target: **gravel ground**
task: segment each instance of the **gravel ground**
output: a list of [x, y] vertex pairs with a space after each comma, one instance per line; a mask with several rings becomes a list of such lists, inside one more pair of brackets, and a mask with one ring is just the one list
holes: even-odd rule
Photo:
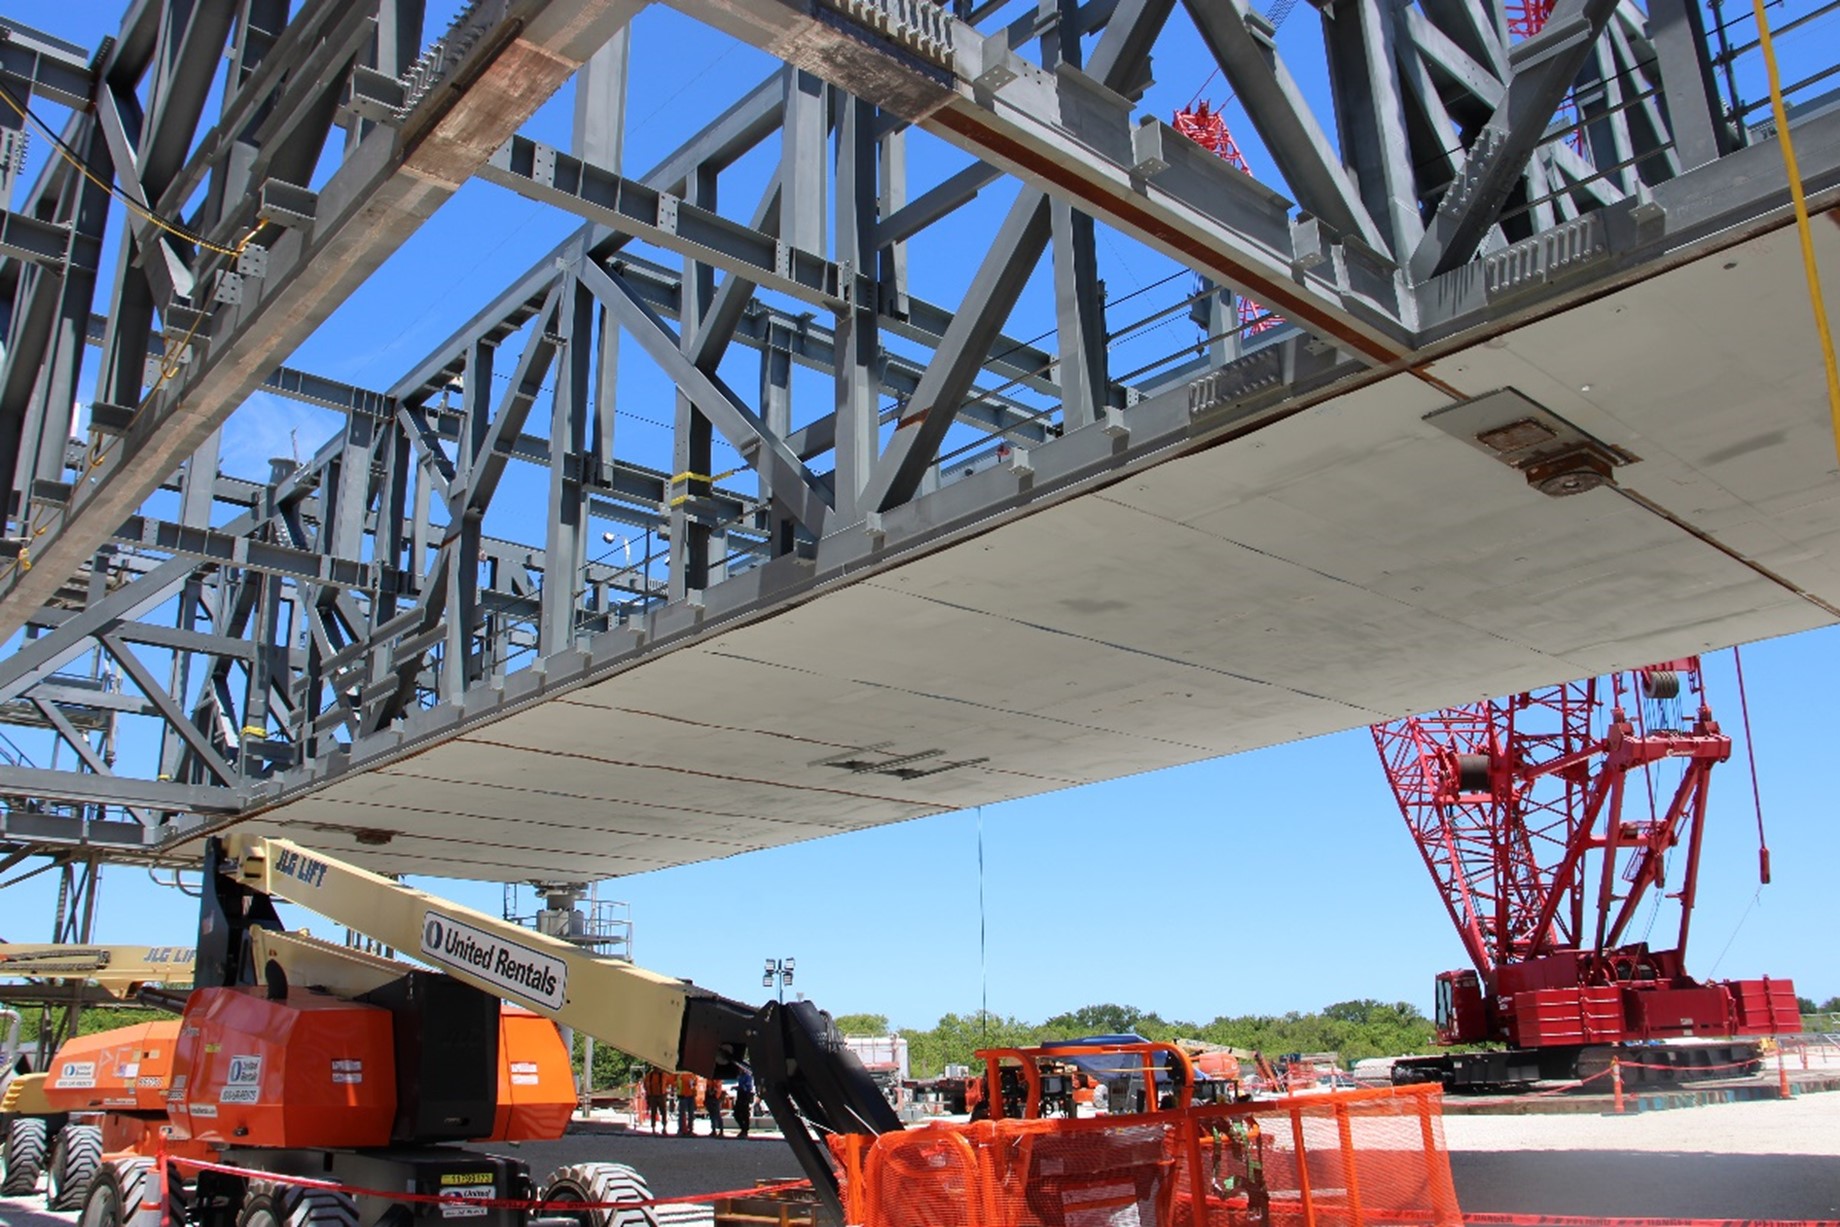
[[1840, 1094], [1829, 1093], [1791, 1100], [1736, 1103], [1622, 1116], [1563, 1115], [1445, 1117], [1444, 1127], [1460, 1204], [1468, 1211], [1656, 1217], [1840, 1219]]
[[1767, 1100], [1618, 1116], [1574, 1115], [1505, 1115], [1445, 1116], [1443, 1130], [1452, 1151], [1500, 1152], [1504, 1151], [1611, 1150], [1649, 1152], [1692, 1152], [1740, 1155], [1840, 1156], [1840, 1092], [1811, 1095], [1786, 1102]]

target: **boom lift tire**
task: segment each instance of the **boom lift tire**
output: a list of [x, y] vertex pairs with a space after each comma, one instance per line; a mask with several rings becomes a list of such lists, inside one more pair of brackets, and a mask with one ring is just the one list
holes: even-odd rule
[[78, 1227], [160, 1227], [164, 1207], [157, 1199], [148, 1204], [149, 1183], [157, 1179], [153, 1160], [141, 1156], [112, 1161], [100, 1166], [89, 1181], [82, 1202]]
[[359, 1217], [355, 1202], [349, 1195], [329, 1190], [277, 1187], [254, 1194], [246, 1199], [236, 1219], [236, 1227], [357, 1227]]
[[47, 1205], [50, 1210], [74, 1211], [83, 1209], [90, 1184], [102, 1166], [103, 1143], [100, 1128], [91, 1125], [67, 1124], [60, 1132], [52, 1146], [48, 1172]]
[[44, 1170], [48, 1141], [46, 1121], [35, 1117], [17, 1117], [8, 1122], [4, 1147], [0, 1151], [0, 1195], [18, 1196], [35, 1192]]
[[648, 1202], [653, 1196], [643, 1176], [629, 1165], [614, 1163], [584, 1163], [562, 1167], [551, 1173], [545, 1182], [543, 1196], [543, 1216], [571, 1218], [581, 1227], [660, 1227], [654, 1210], [663, 1208], [635, 1205], [631, 1210], [599, 1209], [570, 1211], [569, 1203]]

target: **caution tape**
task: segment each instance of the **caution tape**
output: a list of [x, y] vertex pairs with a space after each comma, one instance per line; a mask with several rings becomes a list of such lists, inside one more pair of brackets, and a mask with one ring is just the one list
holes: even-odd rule
[[1575, 1090], [1601, 1078], [1609, 1077], [1612, 1072], [1609, 1068], [1586, 1078], [1559, 1086], [1529, 1093], [1527, 1097], [1542, 1097], [1560, 1094]]
[[1761, 1055], [1744, 1061], [1722, 1064], [1699, 1066], [1661, 1065], [1643, 1063], [1619, 1058], [1620, 1065], [1624, 1068], [1648, 1069], [1677, 1072], [1698, 1073], [1729, 1069], [1737, 1069], [1761, 1064], [1764, 1059]]
[[1665, 1217], [1615, 1217], [1564, 1215], [1539, 1215], [1496, 1213], [1465, 1213], [1462, 1221], [1471, 1227], [1840, 1227], [1840, 1220], [1671, 1218]]
[[1605, 1069], [1583, 1079], [1527, 1093], [1525, 1098], [1542, 1097], [1566, 1093], [1581, 1088], [1592, 1082], [1610, 1077], [1619, 1069], [1642, 1069], [1668, 1072], [1700, 1074], [1722, 1070], [1748, 1068], [1762, 1065], [1763, 1058], [1757, 1057], [1745, 1061], [1703, 1066], [1685, 1066], [1644, 1063], [1618, 1058], [1615, 1067]]
[[514, 1198], [480, 1198], [460, 1195], [373, 1189], [312, 1177], [291, 1175], [200, 1159], [173, 1157], [167, 1160], [175, 1166], [291, 1186], [328, 1191], [355, 1197], [372, 1197], [406, 1204], [460, 1206], [491, 1210], [543, 1210], [564, 1207], [571, 1211], [627, 1209], [659, 1205], [711, 1202], [724, 1199], [764, 1196], [811, 1186], [809, 1179], [793, 1180], [747, 1188], [681, 1196], [603, 1202]]
[[[1460, 1215], [1464, 1227], [1840, 1227], [1840, 1220], [1784, 1219], [1753, 1218], [1739, 1219], [1663, 1217], [1622, 1217], [1587, 1215], [1529, 1214], [1490, 1212], [1473, 1212]], [[1408, 1225], [1434, 1224], [1440, 1221], [1435, 1211], [1363, 1207], [1359, 1218], [1369, 1222]], [[1283, 1199], [1273, 1198], [1270, 1205], [1302, 1214], [1303, 1200], [1293, 1197]], [[1324, 1207], [1316, 1206], [1316, 1214], [1323, 1215]]]

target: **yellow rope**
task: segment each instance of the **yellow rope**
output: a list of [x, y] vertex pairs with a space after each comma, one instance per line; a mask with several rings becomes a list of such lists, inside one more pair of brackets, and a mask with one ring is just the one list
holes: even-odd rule
[[86, 179], [121, 202], [128, 210], [159, 229], [211, 252], [234, 257], [242, 254], [260, 227], [245, 235], [234, 248], [222, 247], [160, 217], [121, 192], [111, 183], [99, 177], [68, 151], [52, 129], [38, 116], [16, 98], [10, 89], [0, 86], [0, 98], [13, 110], [44, 133], [57, 153]]
[[1840, 459], [1840, 369], [1828, 320], [1815, 255], [1811, 226], [1801, 178], [1795, 157], [1772, 38], [1763, 0], [1752, 0], [1769, 83], [1772, 107], [1786, 170], [1795, 215], [1817, 337], [1823, 353], [1831, 420], [1835, 437], [1836, 457]]
[[[45, 121], [20, 102], [9, 88], [0, 84], [0, 100], [45, 134], [54, 150], [86, 179], [122, 203], [127, 210], [161, 230], [208, 251], [230, 257], [239, 257], [246, 251], [262, 228], [261, 221], [244, 235], [233, 248], [222, 247], [162, 218], [140, 205], [93, 172], [70, 152]], [[201, 328], [207, 313], [199, 309], [192, 324], [177, 345], [162, 353], [159, 377], [136, 407], [135, 416], [145, 409], [162, 389], [182, 368], [184, 356]], [[32, 568], [28, 546], [0, 574], [1, 582], [17, 571], [23, 574]], [[104, 462], [112, 445], [93, 446], [85, 472], [95, 472]], [[34, 514], [29, 540], [35, 540], [48, 530], [42, 510]]]

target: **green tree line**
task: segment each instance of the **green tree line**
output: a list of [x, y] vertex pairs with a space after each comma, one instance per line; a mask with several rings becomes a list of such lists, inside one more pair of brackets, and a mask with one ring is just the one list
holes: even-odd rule
[[[1152, 1040], [1193, 1039], [1259, 1051], [1273, 1057], [1292, 1052], [1338, 1051], [1345, 1062], [1430, 1050], [1434, 1039], [1434, 1025], [1413, 1005], [1364, 999], [1337, 1003], [1308, 1014], [1218, 1016], [1208, 1023], [1165, 1019], [1156, 1013], [1110, 1003], [1086, 1006], [1038, 1024], [994, 1013], [947, 1013], [930, 1029], [900, 1029], [908, 1043], [911, 1072], [917, 1079], [939, 1075], [947, 1064], [978, 1065], [974, 1054], [979, 1048], [1035, 1046], [1048, 1041], [1095, 1035], [1134, 1032]], [[886, 1015], [848, 1014], [835, 1018], [844, 1034], [890, 1034]]]

